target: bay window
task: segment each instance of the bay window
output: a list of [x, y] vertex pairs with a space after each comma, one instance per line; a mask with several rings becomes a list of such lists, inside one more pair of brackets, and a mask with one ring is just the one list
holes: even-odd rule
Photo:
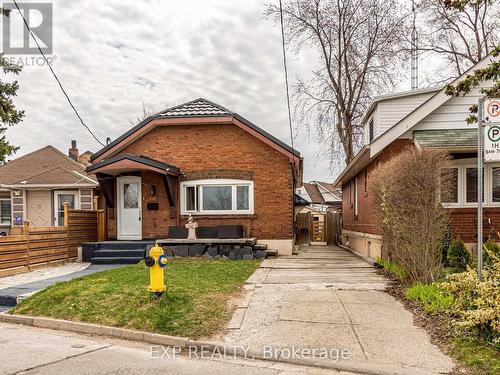
[[189, 214], [253, 214], [253, 182], [245, 180], [232, 180], [215, 179], [211, 180], [205, 180], [187, 181], [181, 183], [181, 214]]

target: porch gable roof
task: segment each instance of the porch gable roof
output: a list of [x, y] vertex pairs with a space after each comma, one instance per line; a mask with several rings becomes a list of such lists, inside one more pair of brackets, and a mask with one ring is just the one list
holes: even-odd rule
[[176, 167], [159, 161], [145, 156], [139, 156], [127, 153], [122, 153], [101, 161], [87, 167], [86, 171], [89, 173], [105, 173], [112, 170], [123, 169], [128, 169], [151, 170], [159, 173], [177, 176], [180, 174], [180, 169]]

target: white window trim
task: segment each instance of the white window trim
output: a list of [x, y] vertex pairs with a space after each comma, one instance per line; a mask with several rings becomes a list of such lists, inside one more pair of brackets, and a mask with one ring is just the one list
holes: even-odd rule
[[10, 222], [8, 223], [2, 223], [0, 217], [0, 226], [3, 227], [9, 227], [11, 226], [13, 221], [12, 214], [13, 211], [12, 202], [11, 198], [1, 198], [0, 201], [9, 201], [11, 205], [10, 216]]
[[[476, 159], [464, 159], [460, 160], [455, 160], [450, 168], [458, 168], [458, 203], [443, 203], [443, 206], [447, 208], [472, 208], [477, 207], [477, 202], [466, 202], [466, 168], [477, 168], [477, 163]], [[484, 163], [484, 200], [483, 207], [500, 207], [500, 202], [493, 202], [492, 194], [493, 194], [491, 183], [492, 183], [492, 170], [496, 167], [500, 167], [500, 163]]]
[[59, 224], [58, 219], [58, 195], [72, 194], [75, 195], [75, 205], [74, 209], [79, 209], [80, 207], [80, 197], [79, 190], [54, 190], [54, 225], [57, 226], [61, 226], [64, 224]]
[[[186, 215], [190, 214], [194, 216], [197, 215], [245, 215], [254, 213], [254, 186], [253, 181], [247, 180], [221, 179], [207, 179], [203, 180], [196, 180], [181, 182], [180, 187], [180, 194], [181, 214]], [[203, 210], [203, 191], [202, 186], [232, 186], [232, 210]], [[237, 210], [237, 196], [236, 192], [237, 186], [249, 186], [249, 210]], [[198, 203], [198, 210], [188, 211], [186, 209], [186, 187], [191, 186], [195, 187], [199, 186], [197, 199]]]

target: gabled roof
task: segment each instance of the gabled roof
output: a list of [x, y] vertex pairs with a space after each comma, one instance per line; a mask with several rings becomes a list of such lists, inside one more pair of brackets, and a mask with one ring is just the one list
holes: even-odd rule
[[126, 132], [106, 146], [94, 154], [91, 158], [92, 161], [98, 159], [107, 152], [111, 152], [115, 147], [119, 148], [123, 144], [136, 133], [144, 129], [156, 120], [178, 119], [203, 118], [207, 120], [215, 118], [222, 119], [227, 119], [227, 123], [233, 122], [245, 130], [253, 134], [257, 133], [262, 136], [280, 149], [296, 157], [300, 157], [300, 153], [243, 117], [236, 113], [208, 100], [199, 97], [198, 99], [179, 105], [164, 110], [147, 118]]
[[311, 204], [312, 203], [322, 204], [326, 202], [315, 184], [311, 183], [303, 183], [303, 185], [307, 193], [311, 200]]
[[85, 166], [77, 162], [50, 145], [20, 157], [0, 166], [0, 186], [7, 187], [29, 187], [30, 185], [57, 186], [97, 186], [97, 182], [85, 172]]
[[365, 123], [375, 108], [378, 103], [388, 100], [423, 94], [436, 92], [441, 90], [445, 87], [441, 85], [437, 86], [417, 89], [380, 95], [374, 97], [368, 109], [365, 113], [363, 117], [362, 123]]
[[[440, 106], [453, 98], [445, 93], [445, 88], [442, 88], [414, 110], [409, 113], [402, 119], [377, 138], [369, 145], [365, 145], [337, 178], [333, 185], [340, 187], [356, 175], [390, 144], [407, 132], [411, 130], [422, 120]], [[500, 56], [493, 57], [489, 55], [472, 67], [462, 75], [451, 82], [452, 85], [463, 79], [478, 69], [484, 68], [492, 61], [500, 61]], [[436, 138], [435, 142], [444, 145], [441, 133], [431, 130], [433, 133], [422, 133], [415, 131], [414, 136], [420, 133], [421, 141], [426, 142], [432, 142], [430, 138], [440, 136], [440, 140]], [[466, 147], [474, 147], [469, 134], [461, 132], [459, 133], [452, 132], [447, 134], [451, 136], [456, 141], [463, 136]]]
[[[411, 129], [433, 111], [453, 97], [451, 97], [445, 93], [445, 87], [438, 91], [422, 104], [382, 134], [371, 143], [370, 150], [370, 156], [372, 157], [376, 155], [384, 149], [388, 145]], [[489, 55], [451, 82], [452, 85], [462, 80], [472, 73], [474, 71], [485, 67], [492, 61], [500, 61], [500, 56], [495, 56]]]
[[329, 183], [325, 182], [317, 181], [312, 181], [312, 182], [325, 190], [330, 193], [334, 197], [336, 201], [341, 201], [341, 193], [336, 189], [335, 188], [334, 184]]

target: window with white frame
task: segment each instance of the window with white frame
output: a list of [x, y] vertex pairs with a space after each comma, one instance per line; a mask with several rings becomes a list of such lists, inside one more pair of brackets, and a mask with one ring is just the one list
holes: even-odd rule
[[0, 224], [3, 225], [10, 225], [11, 223], [12, 212], [11, 209], [11, 200], [9, 199], [0, 199]]
[[214, 179], [210, 180], [200, 180], [181, 182], [181, 214], [253, 214], [253, 182], [245, 180], [235, 180]]
[[[447, 193], [441, 193], [441, 202], [448, 207], [468, 207], [477, 205], [477, 179], [478, 175], [476, 161], [475, 159], [465, 159], [463, 160], [456, 160], [451, 168], [444, 169], [442, 173], [450, 173], [452, 177], [448, 177], [452, 187]], [[484, 165], [483, 176], [483, 201], [485, 206], [500, 206], [500, 164], [496, 163], [489, 163]]]

